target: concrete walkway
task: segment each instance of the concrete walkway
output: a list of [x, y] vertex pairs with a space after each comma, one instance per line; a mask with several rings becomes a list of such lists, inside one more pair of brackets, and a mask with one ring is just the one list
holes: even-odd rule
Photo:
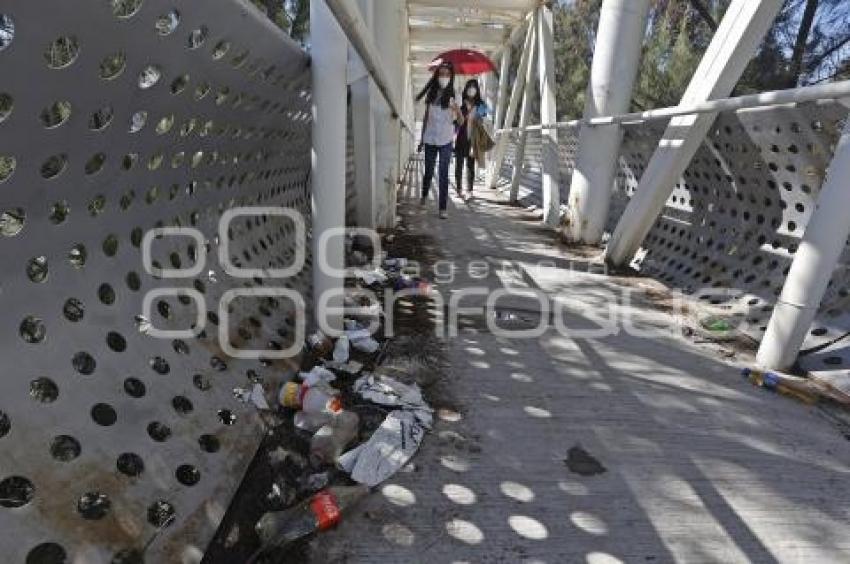
[[[643, 294], [623, 304], [623, 288], [646, 287], [657, 297], [658, 285], [585, 273], [584, 262], [559, 248], [531, 212], [506, 206], [495, 191], [478, 190], [481, 197], [468, 205], [453, 196], [449, 220], [438, 220], [434, 207], [420, 208], [410, 199], [401, 203], [411, 229], [433, 237], [446, 260], [454, 261], [459, 269], [455, 281], [436, 285], [444, 298], [469, 286], [534, 289], [572, 300], [561, 320], [573, 328], [604, 329], [604, 312], [657, 334], [653, 338], [634, 336], [621, 329], [617, 335], [564, 335], [552, 327], [539, 338], [521, 339], [493, 335], [480, 315], [466, 315], [458, 336], [447, 340], [453, 404], [442, 406], [436, 428], [410, 467], [361, 504], [339, 528], [314, 542], [314, 561], [372, 563], [515, 562], [544, 563], [689, 562], [850, 562], [850, 443], [818, 410], [752, 387], [737, 375], [741, 360], [725, 360], [716, 345], [699, 345], [681, 336], [675, 317]], [[514, 310], [506, 322], [521, 325], [536, 318], [530, 305], [513, 300]], [[580, 456], [585, 452], [606, 470], [600, 474], [582, 475], [600, 468]], [[473, 261], [486, 261], [491, 271], [479, 279], [481, 264], [468, 268]], [[483, 304], [486, 297], [464, 299], [461, 305]], [[521, 268], [493, 269], [505, 260]]]

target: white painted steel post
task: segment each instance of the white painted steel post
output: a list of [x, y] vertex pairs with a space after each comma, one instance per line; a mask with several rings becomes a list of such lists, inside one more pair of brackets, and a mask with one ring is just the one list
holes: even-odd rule
[[530, 29], [534, 30], [535, 36], [532, 40], [530, 46], [532, 50], [526, 75], [524, 93], [519, 126], [520, 132], [515, 151], [514, 164], [509, 195], [509, 201], [513, 203], [517, 201], [527, 143], [528, 133], [525, 129], [530, 119], [534, 89], [533, 85], [536, 73], [537, 55], [536, 28], [538, 13], [535, 12]]
[[[533, 28], [529, 26], [524, 44], [516, 79], [513, 85], [509, 102], [505, 112], [504, 123], [512, 125], [516, 115], [518, 105], [524, 89], [525, 78], [530, 60], [531, 42], [535, 35]], [[506, 133], [497, 137], [492, 166], [489, 172], [490, 175], [486, 183], [488, 187], [495, 188], [499, 180], [509, 137]], [[508, 76], [500, 78], [503, 83], [507, 81]]]
[[816, 315], [833, 273], [850, 235], [850, 187], [847, 182], [850, 177], [850, 122], [848, 122], [839, 141], [818, 198], [816, 207], [809, 221], [760, 345], [757, 356], [757, 364], [768, 369], [787, 370], [794, 364], [802, 345]]
[[[345, 36], [323, 0], [310, 0], [310, 13], [312, 44], [312, 138], [313, 142], [312, 161], [312, 219], [313, 235], [311, 243], [314, 258], [313, 287], [316, 319], [325, 321], [330, 328], [342, 330], [342, 316], [319, 306], [322, 296], [329, 292], [339, 296], [329, 304], [337, 308], [342, 304], [341, 293], [344, 281], [341, 272], [344, 267], [344, 239], [342, 235], [330, 237], [323, 246], [319, 246], [322, 233], [345, 228], [346, 152], [346, 115], [347, 43]], [[331, 272], [319, 267], [323, 263], [338, 271]]]
[[[555, 87], [554, 34], [552, 8], [544, 3], [538, 9], [537, 33], [539, 66], [539, 75], [541, 110], [541, 123], [545, 124], [557, 122], [557, 113]], [[541, 130], [543, 223], [548, 226], [555, 227], [559, 224], [560, 204], [560, 182], [558, 150], [558, 136], [555, 128]]]
[[[355, 168], [356, 215], [358, 226], [368, 228], [376, 228], [376, 205], [375, 150], [376, 140], [375, 123], [372, 109], [373, 99], [378, 93], [373, 80], [352, 48], [349, 52], [349, 57], [357, 62], [357, 78], [351, 83], [351, 104]], [[358, 5], [364, 20], [371, 30], [373, 27], [373, 0], [358, 0]]]
[[[380, 227], [393, 227], [395, 219], [391, 191], [394, 187], [398, 171], [397, 167], [399, 155], [400, 129], [400, 122], [393, 118], [387, 105], [383, 105], [376, 114], [377, 167], [376, 174], [376, 189], [378, 193], [378, 218], [377, 222]], [[392, 89], [397, 92], [402, 91], [398, 85], [401, 81], [402, 65], [407, 62], [403, 60], [402, 45], [402, 26], [407, 27], [407, 22], [401, 20], [401, 7], [407, 3], [402, 0], [380, 0], [374, 11], [374, 23], [375, 43], [380, 46], [382, 61]]]
[[[665, 204], [675, 185], [703, 141], [717, 114], [704, 114], [678, 117], [671, 120], [655, 152], [642, 176], [638, 187], [619, 222], [608, 244], [605, 259], [614, 266], [626, 264], [633, 258]], [[681, 100], [682, 105], [728, 96], [781, 8], [784, 0], [733, 0], [726, 13]]]
[[[585, 119], [628, 112], [634, 83], [640, 61], [641, 45], [645, 30], [650, 0], [603, 0], [584, 112]], [[575, 169], [572, 176], [568, 207], [567, 236], [573, 241], [595, 244], [601, 242], [608, 215], [619, 155], [622, 132], [618, 125], [595, 127], [585, 125], [580, 128]]]
[[494, 117], [494, 125], [497, 130], [505, 126], [504, 119], [506, 108], [506, 103], [507, 91], [509, 84], [509, 77], [512, 49], [511, 45], [507, 45], [502, 49], [500, 71], [498, 82], [498, 91], [496, 101], [496, 105]]

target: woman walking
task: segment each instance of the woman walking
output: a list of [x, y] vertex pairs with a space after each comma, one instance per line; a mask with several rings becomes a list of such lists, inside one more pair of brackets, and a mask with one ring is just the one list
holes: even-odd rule
[[453, 66], [449, 63], [443, 63], [438, 67], [429, 81], [417, 97], [417, 102], [425, 97], [426, 107], [423, 123], [422, 138], [419, 148], [420, 152], [424, 145], [425, 157], [425, 169], [422, 187], [421, 203], [425, 203], [429, 193], [437, 161], [439, 157], [438, 184], [438, 201], [440, 218], [445, 219], [447, 215], [447, 208], [449, 177], [449, 165], [452, 154], [452, 144], [455, 134], [455, 124], [460, 121], [461, 115], [455, 99]]
[[471, 79], [466, 84], [463, 91], [461, 108], [462, 118], [457, 134], [455, 144], [455, 185], [458, 195], [462, 195], [463, 169], [466, 165], [467, 173], [467, 195], [472, 196], [475, 178], [476, 157], [473, 148], [473, 131], [477, 121], [482, 120], [488, 114], [488, 109], [481, 96], [479, 84], [476, 79]]

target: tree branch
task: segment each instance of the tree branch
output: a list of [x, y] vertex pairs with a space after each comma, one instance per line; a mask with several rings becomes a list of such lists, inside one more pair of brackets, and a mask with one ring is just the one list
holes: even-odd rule
[[800, 23], [791, 58], [788, 81], [788, 86], [792, 87], [796, 85], [802, 72], [803, 63], [803, 59], [809, 36], [814, 20], [815, 14], [819, 4], [819, 0], [807, 0], [806, 6]]
[[690, 4], [697, 12], [713, 32], [717, 32], [718, 25], [710, 11], [704, 3], [700, 0], [690, 0]]

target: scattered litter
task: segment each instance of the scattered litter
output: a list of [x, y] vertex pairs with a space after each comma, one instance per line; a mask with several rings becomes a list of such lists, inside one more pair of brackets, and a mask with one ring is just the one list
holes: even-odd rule
[[403, 384], [387, 376], [377, 376], [373, 374], [366, 374], [355, 381], [353, 390], [365, 399], [381, 405], [393, 407], [399, 407], [413, 412], [424, 427], [430, 428], [433, 420], [433, 411], [424, 400], [419, 386], [415, 384], [409, 385]]
[[410, 290], [414, 291], [409, 293], [416, 296], [428, 296], [431, 292], [431, 285], [428, 281], [404, 275], [400, 275], [397, 279], [394, 286], [395, 291]]
[[386, 258], [383, 263], [385, 268], [402, 268], [408, 265], [408, 260], [405, 258]]
[[371, 286], [377, 284], [384, 284], [387, 280], [386, 272], [380, 268], [372, 270], [356, 269], [352, 271], [353, 276], [367, 286]]
[[353, 342], [357, 340], [369, 338], [372, 336], [368, 329], [357, 327], [359, 328], [353, 329], [347, 329], [345, 337], [350, 341]]
[[302, 470], [307, 467], [307, 461], [301, 454], [295, 451], [281, 447], [277, 447], [277, 448], [267, 453], [267, 458], [270, 466], [275, 470], [279, 470], [286, 466], [290, 465]]
[[269, 512], [263, 515], [254, 528], [262, 543], [262, 547], [258, 557], [268, 550], [284, 548], [316, 532], [321, 532], [335, 527], [340, 521], [344, 512], [346, 511], [369, 492], [368, 488], [361, 486], [339, 487], [327, 488], [288, 510], [276, 512]]
[[357, 482], [372, 487], [381, 483], [393, 475], [409, 461], [417, 451], [427, 431], [414, 412], [398, 410], [389, 414], [382, 424], [367, 442], [344, 454], [339, 461], [340, 466], [350, 470], [351, 478]]
[[363, 370], [363, 364], [354, 360], [350, 360], [345, 363], [340, 363], [330, 360], [323, 361], [325, 367], [342, 372], [349, 375], [357, 375]]
[[357, 266], [363, 266], [367, 264], [369, 260], [367, 256], [364, 252], [357, 250], [353, 250], [348, 256], [348, 261], [350, 265]]
[[311, 387], [321, 384], [328, 384], [336, 379], [336, 375], [325, 367], [320, 366], [316, 366], [306, 373], [301, 373], [301, 378], [304, 384]]
[[313, 433], [329, 422], [333, 415], [329, 412], [309, 413], [302, 411], [297, 411], [293, 419], [294, 426], [298, 429]]
[[321, 384], [311, 387], [305, 385], [292, 382], [288, 382], [281, 388], [280, 399], [280, 403], [285, 407], [299, 409], [307, 413], [317, 413], [325, 411], [333, 413], [341, 410], [341, 403], [336, 390], [327, 386]]
[[318, 430], [311, 440], [310, 453], [310, 462], [315, 468], [327, 464], [334, 464], [347, 446], [357, 438], [359, 429], [359, 417], [354, 412], [342, 411], [333, 416], [330, 421]]
[[733, 327], [725, 318], [709, 317], [708, 318], [701, 320], [700, 323], [703, 328], [713, 332], [729, 332]]
[[346, 335], [342, 335], [337, 340], [333, 352], [333, 360], [336, 362], [343, 363], [348, 361], [350, 353], [350, 346], [349, 339]]
[[352, 346], [358, 351], [366, 353], [371, 354], [377, 351], [380, 345], [376, 340], [371, 337], [366, 337], [352, 342]]
[[567, 457], [564, 461], [570, 472], [578, 474], [582, 476], [591, 476], [605, 473], [607, 470], [599, 461], [579, 445], [571, 447], [568, 451]]
[[235, 398], [245, 403], [252, 403], [257, 409], [264, 410], [269, 410], [270, 406], [265, 396], [265, 391], [260, 383], [256, 383], [251, 390], [240, 388], [234, 388], [233, 393]]
[[798, 400], [806, 404], [812, 404], [817, 403], [820, 395], [806, 379], [773, 371], [764, 371], [756, 369], [747, 368], [743, 368], [740, 373], [754, 385], [769, 391], [778, 393]]
[[328, 486], [330, 479], [328, 472], [318, 473], [309, 475], [306, 480], [305, 487], [308, 490], [313, 491], [317, 491], [322, 489]]
[[307, 342], [308, 348], [316, 357], [323, 357], [333, 349], [333, 342], [325, 335], [320, 330], [307, 337]]

